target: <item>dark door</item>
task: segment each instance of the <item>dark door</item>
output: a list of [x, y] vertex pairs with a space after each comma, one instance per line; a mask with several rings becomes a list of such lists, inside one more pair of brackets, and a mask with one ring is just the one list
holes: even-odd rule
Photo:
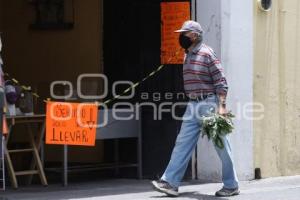
[[[160, 22], [160, 1], [156, 0], [132, 0], [118, 1], [104, 0], [104, 73], [108, 76], [110, 88], [112, 83], [117, 80], [129, 80], [135, 82], [140, 80], [146, 75], [160, 65]], [[144, 177], [152, 178], [162, 174], [169, 160], [175, 140], [180, 128], [181, 122], [173, 120], [170, 113], [166, 113], [161, 120], [153, 120], [153, 109], [145, 107], [142, 110], [143, 164], [143, 173]], [[146, 101], [141, 98], [143, 93], [147, 92], [149, 96], [148, 101], [158, 104], [166, 101], [164, 94], [168, 92], [175, 94], [183, 91], [182, 70], [182, 65], [167, 65], [161, 72], [145, 82], [138, 87], [134, 98], [130, 100], [133, 103]], [[171, 101], [178, 101], [175, 96]], [[129, 145], [128, 150], [133, 147]], [[183, 112], [184, 108], [178, 111]], [[155, 99], [152, 98], [155, 94]]]

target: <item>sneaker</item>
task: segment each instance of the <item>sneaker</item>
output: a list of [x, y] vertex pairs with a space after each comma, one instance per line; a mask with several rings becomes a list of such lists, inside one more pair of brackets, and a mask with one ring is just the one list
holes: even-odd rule
[[172, 186], [167, 182], [163, 180], [159, 180], [157, 181], [153, 181], [151, 182], [155, 190], [159, 192], [167, 194], [168, 196], [175, 197], [179, 196], [178, 189], [178, 188]]
[[232, 189], [228, 189], [223, 187], [223, 188], [215, 193], [215, 196], [222, 197], [227, 197], [237, 195], [239, 195], [240, 191], [239, 192], [239, 188]]

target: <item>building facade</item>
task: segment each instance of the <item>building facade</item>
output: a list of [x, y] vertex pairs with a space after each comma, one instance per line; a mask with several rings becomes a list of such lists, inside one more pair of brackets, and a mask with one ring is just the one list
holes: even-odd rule
[[[232, 142], [234, 158], [239, 178], [243, 180], [250, 180], [254, 178], [256, 170], [263, 178], [277, 176], [296, 175], [300, 173], [300, 157], [299, 122], [299, 107], [298, 103], [300, 94], [298, 94], [299, 84], [297, 78], [300, 74], [299, 69], [300, 20], [298, 11], [300, 4], [297, 0], [285, 0], [273, 1], [270, 11], [264, 11], [259, 8], [257, 0], [234, 1], [230, 0], [221, 1], [217, 0], [209, 1], [201, 0], [192, 2], [194, 9], [194, 18], [201, 23], [206, 31], [206, 43], [212, 46], [219, 55], [223, 63], [230, 87], [228, 97], [229, 107], [237, 116], [235, 120], [235, 131], [230, 137]], [[204, 140], [199, 142], [197, 164], [199, 179], [220, 180], [220, 163], [211, 144]]]

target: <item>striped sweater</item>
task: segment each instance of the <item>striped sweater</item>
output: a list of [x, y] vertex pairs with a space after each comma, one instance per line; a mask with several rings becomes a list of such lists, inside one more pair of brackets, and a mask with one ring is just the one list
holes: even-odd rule
[[227, 95], [228, 87], [223, 68], [219, 60], [213, 50], [208, 46], [203, 43], [199, 43], [199, 44], [186, 54], [184, 61], [183, 70], [184, 86], [186, 94], [190, 97], [195, 97], [211, 93], [222, 94]]

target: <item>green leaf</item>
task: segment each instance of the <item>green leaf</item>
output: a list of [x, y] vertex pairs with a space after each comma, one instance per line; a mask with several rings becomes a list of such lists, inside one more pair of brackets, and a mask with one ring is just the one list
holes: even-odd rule
[[215, 145], [221, 149], [225, 148], [224, 147], [224, 145], [222, 140], [219, 136], [217, 137], [216, 137], [215, 141]]
[[220, 148], [224, 148], [224, 145], [222, 141], [221, 136], [224, 136], [228, 134], [233, 133], [232, 132], [234, 128], [233, 124], [232, 119], [235, 116], [231, 113], [229, 113], [225, 116], [220, 115], [215, 113], [211, 113], [210, 115], [202, 118], [202, 137], [207, 136], [209, 140], [212, 139], [215, 145], [219, 147]]

